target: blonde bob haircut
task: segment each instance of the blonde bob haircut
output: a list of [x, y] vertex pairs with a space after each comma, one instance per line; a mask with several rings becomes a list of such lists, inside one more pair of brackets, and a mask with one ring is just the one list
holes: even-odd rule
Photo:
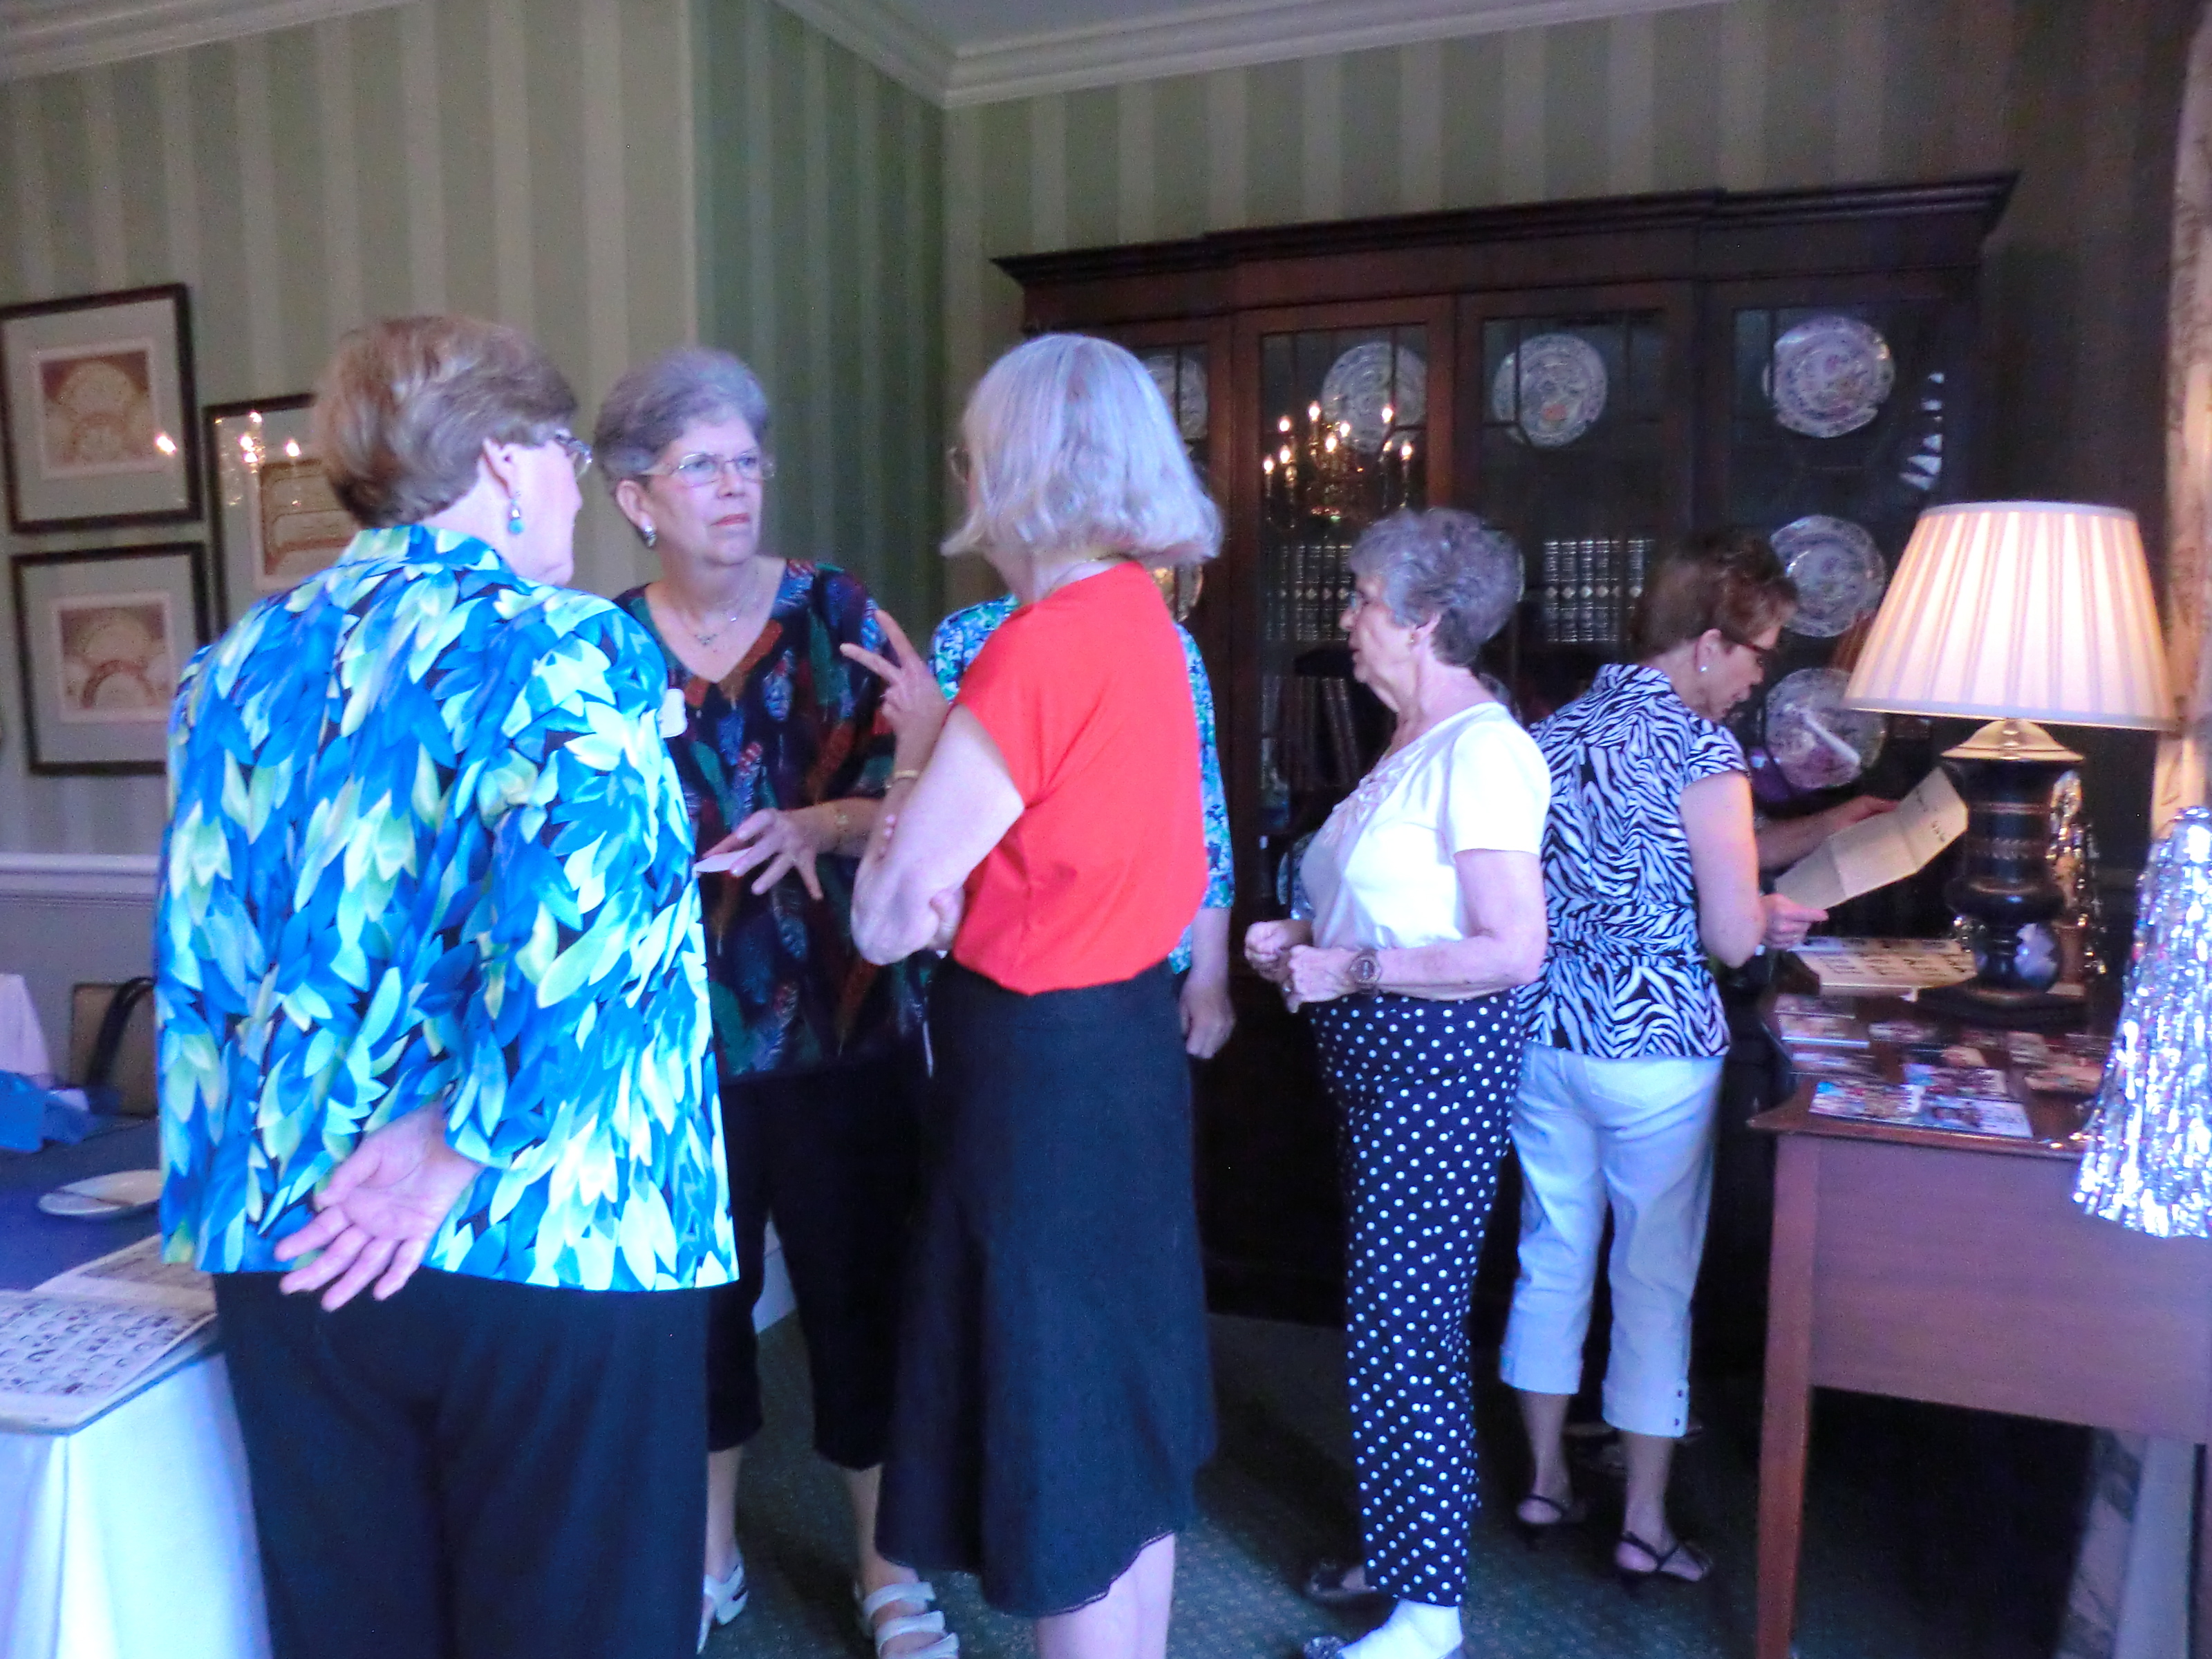
[[978, 550], [1039, 560], [1119, 555], [1154, 565], [1200, 562], [1216, 555], [1221, 538], [1219, 514], [1199, 482], [1160, 391], [1139, 361], [1119, 345], [1090, 337], [1047, 333], [1010, 350], [994, 364], [971, 393], [960, 424], [968, 466], [969, 509], [942, 547], [947, 556]]
[[345, 335], [319, 381], [311, 422], [325, 476], [341, 502], [361, 524], [372, 529], [420, 522], [457, 501], [474, 485], [484, 443], [541, 445], [573, 420], [578, 404], [566, 380], [536, 343], [510, 326], [462, 316], [431, 315], [386, 319]]

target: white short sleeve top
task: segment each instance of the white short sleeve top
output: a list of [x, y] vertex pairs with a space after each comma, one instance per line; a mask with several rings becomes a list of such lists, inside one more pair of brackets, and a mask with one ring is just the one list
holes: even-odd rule
[[1449, 717], [1378, 763], [1331, 815], [1306, 851], [1299, 872], [1313, 902], [1315, 944], [1326, 947], [1408, 948], [1467, 939], [1471, 929], [1454, 859], [1458, 853], [1482, 850], [1540, 853], [1551, 795], [1551, 776], [1541, 750], [1501, 703], [1486, 702]]

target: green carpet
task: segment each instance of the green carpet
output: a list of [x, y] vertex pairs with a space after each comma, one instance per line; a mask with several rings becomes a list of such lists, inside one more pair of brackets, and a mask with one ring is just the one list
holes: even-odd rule
[[[2070, 1553], [2083, 1441], [2081, 1431], [1898, 1402], [1823, 1393], [1817, 1410], [1798, 1643], [1802, 1659], [2042, 1659], [2052, 1648]], [[1717, 1557], [1717, 1571], [1703, 1586], [1654, 1585], [1632, 1599], [1611, 1577], [1607, 1543], [1618, 1522], [1618, 1489], [1589, 1471], [1577, 1477], [1595, 1510], [1591, 1527], [1528, 1552], [1505, 1522], [1523, 1464], [1510, 1395], [1492, 1382], [1480, 1399], [1485, 1505], [1469, 1540], [1474, 1579], [1466, 1609], [1468, 1659], [1735, 1659], [1749, 1654], [1753, 1611], [1757, 1403], [1755, 1383], [1701, 1383], [1694, 1402], [1707, 1427], [1678, 1460], [1674, 1519]], [[1354, 1635], [1364, 1626], [1309, 1606], [1291, 1586], [1314, 1557], [1347, 1554], [1356, 1534], [1338, 1332], [1220, 1316], [1212, 1322], [1222, 1449], [1201, 1477], [1202, 1522], [1182, 1539], [1170, 1652], [1177, 1659], [1288, 1659], [1305, 1637], [1328, 1629]], [[716, 1659], [869, 1654], [849, 1610], [849, 1521], [836, 1474], [808, 1451], [805, 1353], [794, 1320], [782, 1321], [762, 1344], [769, 1425], [747, 1455], [738, 1526], [754, 1589], [750, 1607], [709, 1643]], [[967, 1659], [1009, 1659], [1035, 1651], [1028, 1626], [987, 1609], [972, 1581], [954, 1577], [938, 1586]]]

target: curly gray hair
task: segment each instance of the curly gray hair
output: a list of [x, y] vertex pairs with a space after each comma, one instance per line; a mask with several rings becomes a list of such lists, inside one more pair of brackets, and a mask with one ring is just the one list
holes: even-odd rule
[[609, 392], [600, 409], [592, 440], [593, 453], [610, 492], [624, 479], [641, 477], [656, 464], [662, 452], [695, 422], [736, 416], [744, 419], [764, 451], [769, 441], [770, 406], [757, 378], [744, 362], [726, 350], [685, 345], [627, 372]]
[[1402, 510], [1372, 525], [1359, 537], [1346, 559], [1353, 574], [1377, 577], [1383, 601], [1398, 622], [1409, 628], [1436, 621], [1433, 646], [1439, 660], [1472, 668], [1482, 647], [1501, 629], [1522, 595], [1523, 573], [1521, 553], [1512, 538], [1473, 514], [1447, 507], [1423, 511]]

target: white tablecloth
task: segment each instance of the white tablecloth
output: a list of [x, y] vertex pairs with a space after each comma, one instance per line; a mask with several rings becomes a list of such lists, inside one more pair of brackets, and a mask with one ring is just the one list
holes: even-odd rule
[[49, 1073], [52, 1069], [45, 1037], [25, 980], [19, 975], [0, 974], [0, 1069], [33, 1077]]
[[0, 1433], [0, 1652], [10, 1659], [265, 1659], [269, 1650], [247, 1474], [222, 1358], [218, 1354], [189, 1364], [71, 1435]]

